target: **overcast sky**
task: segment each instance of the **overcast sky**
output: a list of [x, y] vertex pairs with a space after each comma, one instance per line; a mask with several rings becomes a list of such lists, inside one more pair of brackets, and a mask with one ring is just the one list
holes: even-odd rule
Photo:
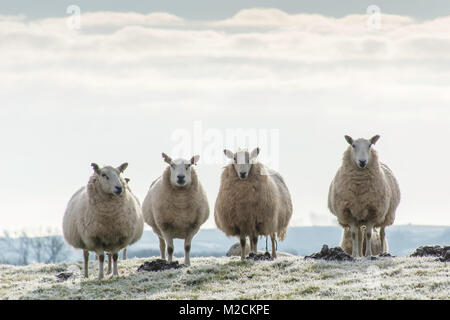
[[376, 134], [382, 135], [376, 146], [380, 159], [391, 167], [399, 181], [402, 197], [395, 224], [450, 225], [450, 169], [448, 165], [450, 129], [450, 10], [448, 1], [376, 1], [382, 15], [367, 15], [367, 6], [375, 3], [362, 1], [317, 1], [219, 1], [165, 1], [164, 6], [155, 2], [77, 1], [81, 11], [80, 29], [69, 28], [74, 21], [66, 12], [68, 1], [18, 1], [2, 1], [0, 15], [0, 126], [3, 178], [0, 188], [0, 228], [13, 230], [50, 226], [60, 228], [66, 204], [74, 192], [87, 182], [92, 172], [90, 163], [118, 165], [126, 160], [130, 164], [125, 174], [138, 197], [143, 200], [150, 184], [164, 170], [161, 151], [173, 156], [200, 154], [201, 158], [197, 171], [209, 197], [211, 215], [204, 227], [214, 227], [213, 211], [222, 166], [227, 162], [220, 152], [239, 143], [231, 138], [243, 130], [260, 138], [247, 147], [261, 146], [260, 160], [274, 166], [285, 178], [294, 202], [294, 214], [290, 225], [329, 225], [337, 223], [327, 208], [328, 187], [341, 162], [342, 154], [347, 146], [344, 135], [369, 138]]

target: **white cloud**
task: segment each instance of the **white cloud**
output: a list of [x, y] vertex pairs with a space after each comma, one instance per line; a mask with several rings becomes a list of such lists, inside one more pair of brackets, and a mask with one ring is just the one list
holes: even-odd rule
[[[331, 33], [339, 33], [344, 32], [349, 33], [368, 32], [367, 21], [370, 15], [348, 15], [342, 18], [337, 18], [329, 17], [318, 14], [289, 14], [278, 9], [270, 8], [261, 8], [259, 9], [245, 9], [240, 11], [231, 18], [210, 23], [211, 26], [232, 27], [246, 27], [261, 28], [265, 29], [270, 28], [286, 28], [291, 29], [295, 28], [305, 30], [309, 32], [330, 34]], [[412, 24], [414, 21], [411, 17], [387, 14], [383, 13], [380, 21], [384, 30], [388, 30]]]

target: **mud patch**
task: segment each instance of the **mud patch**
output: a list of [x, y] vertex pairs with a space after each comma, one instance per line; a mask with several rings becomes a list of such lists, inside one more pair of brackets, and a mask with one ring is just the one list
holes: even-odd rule
[[442, 247], [438, 245], [434, 245], [436, 246], [422, 246], [416, 249], [410, 256], [411, 257], [422, 257], [431, 256], [438, 257], [438, 261], [446, 262], [450, 262], [450, 246], [444, 246]]
[[159, 259], [155, 259], [157, 260], [149, 261], [145, 261], [137, 270], [138, 272], [145, 271], [160, 271], [172, 269], [178, 269], [186, 266], [183, 264], [179, 264], [179, 262], [177, 261], [170, 263], [169, 263], [165, 260]]
[[274, 260], [273, 256], [272, 258], [269, 252], [265, 252], [264, 254], [258, 253], [250, 252], [248, 257], [246, 257], [247, 260], [260, 261], [267, 260], [265, 261], [270, 261]]
[[388, 257], [393, 258], [397, 256], [391, 255], [390, 253], [384, 252], [386, 253], [382, 253], [377, 257]]
[[321, 259], [331, 261], [352, 261], [354, 260], [351, 256], [344, 252], [342, 248], [340, 247], [330, 248], [326, 245], [323, 245], [321, 251], [308, 256], [305, 256], [305, 259]]
[[70, 277], [74, 275], [73, 274], [72, 272], [62, 272], [58, 274], [57, 273], [56, 277], [58, 280], [59, 281], [65, 281], [70, 278]]
[[376, 256], [372, 256], [371, 255], [370, 260], [378, 260], [380, 258], [394, 258], [397, 256], [394, 256], [389, 253], [381, 253], [380, 255]]

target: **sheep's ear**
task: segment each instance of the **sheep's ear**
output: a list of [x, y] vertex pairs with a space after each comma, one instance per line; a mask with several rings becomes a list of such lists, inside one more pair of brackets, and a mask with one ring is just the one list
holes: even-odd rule
[[254, 149], [253, 149], [250, 155], [250, 160], [251, 160], [255, 159], [258, 155], [260, 151], [260, 148], [258, 147]]
[[172, 162], [172, 160], [169, 156], [164, 153], [162, 153], [162, 158], [163, 156], [164, 161], [170, 165]]
[[224, 153], [228, 158], [233, 159], [234, 159], [234, 153], [231, 151], [227, 149], [224, 149]]
[[378, 140], [380, 137], [380, 135], [377, 135], [373, 136], [370, 140], [371, 144], [375, 144]]
[[350, 136], [346, 135], [345, 136], [344, 135], [345, 139], [348, 143], [348, 144], [352, 145], [353, 144], [353, 140]]
[[96, 174], [100, 174], [100, 169], [98, 165], [99, 164], [93, 163], [91, 163], [91, 166]]
[[124, 162], [126, 163], [121, 164], [120, 166], [116, 168], [118, 171], [122, 173], [128, 166], [128, 163]]
[[196, 165], [199, 160], [200, 156], [198, 155], [196, 155], [192, 157], [190, 161], [191, 165]]

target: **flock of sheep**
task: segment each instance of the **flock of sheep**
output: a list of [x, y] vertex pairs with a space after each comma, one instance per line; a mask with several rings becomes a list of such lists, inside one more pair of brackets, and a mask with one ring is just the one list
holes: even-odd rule
[[[121, 177], [128, 164], [124, 163], [116, 168], [109, 166], [101, 168], [95, 163], [91, 164], [94, 172], [87, 185], [79, 189], [69, 201], [63, 220], [63, 235], [71, 246], [84, 250], [84, 276], [88, 277], [89, 251], [95, 252], [99, 261], [99, 279], [103, 278], [104, 252], [108, 253], [108, 273], [111, 273], [111, 256], [113, 263], [113, 275], [118, 275], [117, 263], [119, 251], [141, 239], [145, 220], [159, 238], [161, 258], [165, 260], [167, 247], [168, 262], [172, 262], [174, 249], [173, 238], [184, 239], [184, 264], [190, 266], [189, 256], [192, 239], [209, 216], [209, 206], [205, 192], [193, 167], [199, 161], [199, 156], [194, 156], [190, 160], [182, 159], [173, 160], [163, 152], [163, 159], [168, 165], [161, 176], [152, 183], [142, 205], [132, 192], [126, 178]], [[378, 134], [369, 140], [344, 137], [350, 145], [344, 153], [343, 162], [329, 188], [328, 207], [344, 229], [341, 246], [345, 251], [353, 256], [369, 256], [387, 252], [387, 242], [385, 238], [385, 227], [393, 224], [400, 197], [399, 187], [390, 169], [378, 160], [377, 152], [372, 147], [379, 138]], [[290, 193], [281, 175], [256, 160], [261, 149], [257, 148], [250, 152], [242, 148], [235, 152], [225, 149], [224, 154], [232, 161], [223, 169], [219, 191], [215, 204], [214, 216], [217, 227], [228, 236], [236, 236], [240, 239], [241, 259], [245, 259], [246, 237], [250, 239], [250, 250], [256, 253], [258, 236], [270, 236], [272, 243], [272, 257], [276, 257], [276, 239], [284, 240], [293, 211]]]

